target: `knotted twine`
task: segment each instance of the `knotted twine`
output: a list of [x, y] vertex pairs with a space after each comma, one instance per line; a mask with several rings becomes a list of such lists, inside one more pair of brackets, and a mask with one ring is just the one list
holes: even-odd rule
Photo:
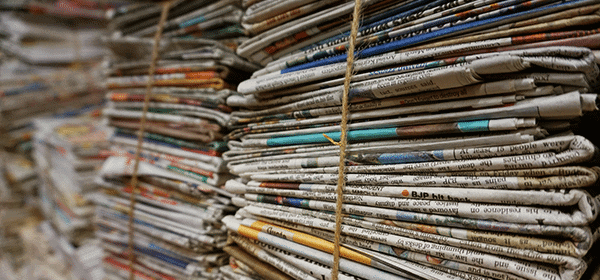
[[342, 98], [342, 111], [340, 127], [341, 131], [340, 139], [339, 143], [334, 143], [340, 147], [338, 173], [338, 180], [336, 192], [335, 227], [333, 261], [331, 276], [332, 280], [338, 280], [340, 253], [340, 241], [342, 216], [343, 191], [346, 184], [346, 170], [345, 165], [347, 141], [347, 129], [349, 106], [348, 104], [350, 83], [353, 74], [355, 42], [357, 37], [361, 10], [361, 0], [355, 0], [351, 29], [349, 40], [349, 46], [347, 52], [347, 63]]
[[130, 197], [129, 219], [128, 224], [128, 245], [129, 267], [130, 272], [129, 277], [130, 280], [134, 280], [135, 276], [135, 271], [134, 264], [135, 260], [134, 251], [134, 210], [136, 201], [135, 197], [138, 191], [138, 171], [142, 146], [144, 137], [143, 137], [145, 129], [150, 98], [152, 88], [154, 84], [154, 74], [159, 54], [159, 46], [164, 26], [166, 22], [171, 4], [171, 1], [162, 2], [162, 9], [157, 31], [154, 38], [152, 49], [151, 62], [148, 73], [149, 76], [144, 99], [142, 115], [140, 122], [140, 127], [138, 131], [138, 136], [132, 176], [130, 185], [132, 190]]

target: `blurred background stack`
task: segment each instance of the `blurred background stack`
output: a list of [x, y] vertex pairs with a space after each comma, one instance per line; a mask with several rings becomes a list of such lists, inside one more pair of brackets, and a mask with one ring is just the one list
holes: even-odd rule
[[[102, 74], [99, 65], [103, 57], [107, 53], [100, 40], [107, 22], [97, 15], [105, 12], [99, 6], [89, 18], [78, 14], [76, 9], [60, 6], [58, 2], [68, 6], [69, 1], [47, 1], [47, 5], [58, 5], [56, 9], [62, 7], [65, 14], [53, 13], [48, 9], [19, 9], [15, 6], [13, 11], [0, 13], [0, 47], [6, 57], [0, 67], [2, 99], [2, 144], [5, 149], [23, 152], [31, 150], [32, 122], [34, 118], [56, 115], [72, 115], [91, 114], [101, 104], [103, 95], [98, 82]], [[38, 1], [27, 1], [30, 6]]]
[[[94, 129], [83, 124], [99, 117], [104, 98], [102, 61], [108, 52], [101, 42], [102, 35], [106, 32], [107, 12], [123, 4], [118, 1], [1, 1], [0, 6], [0, 135], [3, 175], [10, 192], [2, 192], [1, 226], [3, 244], [11, 248], [10, 255], [3, 249], [2, 260], [8, 278], [13, 271], [14, 279], [100, 279], [99, 263], [86, 259], [96, 254], [99, 261], [99, 247], [94, 245], [91, 218], [93, 210], [85, 197], [93, 188], [94, 168], [98, 168], [103, 156], [97, 155], [103, 149], [94, 144], [106, 140], [108, 133], [92, 135], [93, 139], [86, 143], [76, 137], [85, 135], [84, 128]], [[68, 123], [82, 125], [69, 132]], [[73, 122], [74, 117], [81, 118]]]
[[[43, 230], [54, 249], [61, 253], [67, 263], [72, 264], [76, 278], [95, 279], [101, 279], [101, 251], [94, 237], [94, 229], [92, 219], [94, 212], [94, 206], [89, 198], [99, 187], [93, 182], [101, 166], [108, 155], [108, 138], [110, 131], [96, 120], [77, 118], [35, 119], [36, 131], [34, 135], [34, 158], [39, 179], [39, 189], [40, 207], [47, 221]], [[95, 252], [82, 258], [82, 252]], [[94, 264], [90, 268], [85, 265]]]

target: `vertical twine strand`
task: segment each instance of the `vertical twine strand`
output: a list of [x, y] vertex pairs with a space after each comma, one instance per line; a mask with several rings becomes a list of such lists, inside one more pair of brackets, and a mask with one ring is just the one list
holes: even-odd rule
[[164, 26], [166, 22], [169, 10], [171, 5], [171, 1], [162, 2], [162, 11], [158, 25], [158, 29], [155, 35], [152, 50], [151, 62], [148, 74], [149, 74], [143, 107], [143, 111], [140, 123], [140, 127], [138, 133], [138, 138], [134, 162], [133, 172], [130, 185], [133, 188], [130, 196], [130, 203], [128, 227], [128, 244], [129, 266], [130, 271], [129, 278], [130, 280], [134, 280], [135, 276], [135, 271], [134, 264], [135, 260], [134, 253], [134, 210], [136, 201], [135, 197], [138, 190], [138, 171], [145, 127], [151, 92], [154, 82], [154, 74], [159, 54], [159, 46]]
[[355, 42], [357, 37], [361, 8], [361, 0], [355, 0], [355, 3], [351, 28], [351, 32], [349, 40], [349, 46], [347, 54], [347, 62], [342, 99], [342, 111], [340, 127], [341, 129], [341, 133], [339, 145], [340, 149], [339, 158], [339, 162], [338, 181], [336, 191], [336, 211], [334, 245], [332, 274], [331, 276], [332, 280], [337, 280], [339, 271], [340, 249], [340, 242], [342, 215], [343, 190], [346, 183], [345, 164], [347, 140], [347, 129], [349, 105], [348, 104], [350, 83], [353, 74]]

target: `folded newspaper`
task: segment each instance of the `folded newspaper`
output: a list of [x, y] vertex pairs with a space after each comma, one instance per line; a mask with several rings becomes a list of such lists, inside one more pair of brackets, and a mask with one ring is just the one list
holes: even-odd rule
[[[241, 2], [229, 1], [172, 1], [161, 41], [158, 45], [159, 54], [153, 74], [149, 74], [153, 44], [161, 9], [159, 5], [133, 4], [115, 12], [110, 23], [115, 35], [105, 39], [113, 54], [105, 83], [109, 90], [103, 115], [114, 131], [110, 139], [111, 149], [96, 181], [102, 186], [102, 193], [96, 195], [96, 236], [100, 238], [104, 253], [103, 266], [109, 279], [129, 279], [131, 272], [139, 279], [224, 279], [230, 260], [227, 245], [227, 230], [221, 219], [239, 209], [230, 202], [233, 195], [223, 189], [225, 182], [232, 178], [221, 156], [228, 148], [224, 138], [230, 131], [232, 107], [226, 104], [227, 98], [237, 94], [237, 85], [261, 67], [236, 55], [235, 48], [246, 36], [241, 27]], [[139, 135], [147, 86], [152, 80], [152, 87], [150, 92], [143, 136]], [[139, 179], [133, 208], [130, 201], [133, 190], [130, 180], [135, 172]], [[138, 136], [143, 138], [139, 160], [139, 168], [134, 171]], [[133, 245], [134, 263], [130, 264], [129, 245]], [[133, 227], [128, 223], [131, 214], [134, 219]], [[133, 244], [129, 244], [129, 236], [133, 233]]]
[[39, 188], [40, 208], [46, 220], [41, 227], [50, 245], [58, 254], [62, 261], [72, 268], [72, 275], [77, 278], [94, 279], [102, 279], [103, 275], [100, 264], [101, 257], [101, 250], [94, 235], [93, 224], [94, 206], [91, 199], [92, 195], [98, 190], [98, 184], [94, 183], [94, 179], [107, 156], [109, 145], [108, 138], [111, 131], [96, 120], [81, 118], [51, 118], [35, 120], [34, 149], [33, 156], [36, 162], [37, 173], [40, 178]]
[[[598, 261], [593, 252], [600, 233], [597, 219], [600, 203], [597, 189], [599, 172], [597, 144], [576, 133], [581, 116], [597, 111], [599, 71], [597, 61], [600, 1], [371, 1], [364, 1], [349, 95], [348, 154], [345, 160], [346, 186], [343, 193], [340, 279], [559, 279], [564, 280], [591, 279]], [[247, 1], [243, 2], [242, 24], [251, 37], [237, 48], [237, 54], [263, 66], [237, 87], [239, 94], [227, 97], [227, 105], [236, 108], [228, 121], [233, 130], [225, 136], [229, 149], [222, 155], [230, 172], [238, 177], [225, 182], [225, 190], [236, 195], [231, 202], [242, 209], [222, 220], [229, 231], [230, 266], [222, 269], [226, 279], [283, 279], [273, 274], [258, 274], [258, 263], [292, 279], [331, 279], [334, 245], [336, 186], [338, 178], [341, 108], [351, 16], [355, 3], [348, 1]]]

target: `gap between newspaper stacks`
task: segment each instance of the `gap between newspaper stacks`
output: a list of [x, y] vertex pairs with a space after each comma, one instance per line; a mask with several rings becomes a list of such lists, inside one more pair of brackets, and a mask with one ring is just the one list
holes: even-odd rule
[[351, 29], [349, 40], [349, 47], [347, 53], [347, 61], [342, 98], [342, 107], [340, 127], [341, 131], [340, 142], [336, 143], [327, 137], [334, 144], [339, 145], [340, 149], [339, 157], [338, 180], [336, 191], [335, 227], [333, 261], [333, 265], [331, 275], [332, 280], [337, 280], [338, 276], [340, 255], [340, 243], [342, 215], [343, 189], [345, 185], [345, 164], [347, 140], [347, 132], [348, 114], [349, 108], [348, 103], [348, 99], [350, 84], [353, 73], [354, 57], [355, 43], [358, 31], [362, 0], [355, 0]]
[[161, 16], [158, 25], [158, 29], [155, 34], [152, 51], [151, 62], [149, 69], [149, 76], [145, 94], [142, 115], [140, 121], [140, 127], [138, 133], [138, 138], [135, 155], [133, 171], [131, 181], [132, 192], [130, 198], [130, 203], [128, 227], [128, 244], [129, 266], [129, 279], [131, 280], [135, 279], [135, 268], [134, 264], [135, 260], [134, 249], [134, 210], [136, 200], [135, 196], [138, 190], [138, 171], [142, 146], [144, 137], [144, 133], [151, 92], [154, 82], [154, 74], [158, 58], [159, 50], [159, 46], [163, 30], [169, 11], [171, 5], [171, 1], [162, 2], [162, 7]]

